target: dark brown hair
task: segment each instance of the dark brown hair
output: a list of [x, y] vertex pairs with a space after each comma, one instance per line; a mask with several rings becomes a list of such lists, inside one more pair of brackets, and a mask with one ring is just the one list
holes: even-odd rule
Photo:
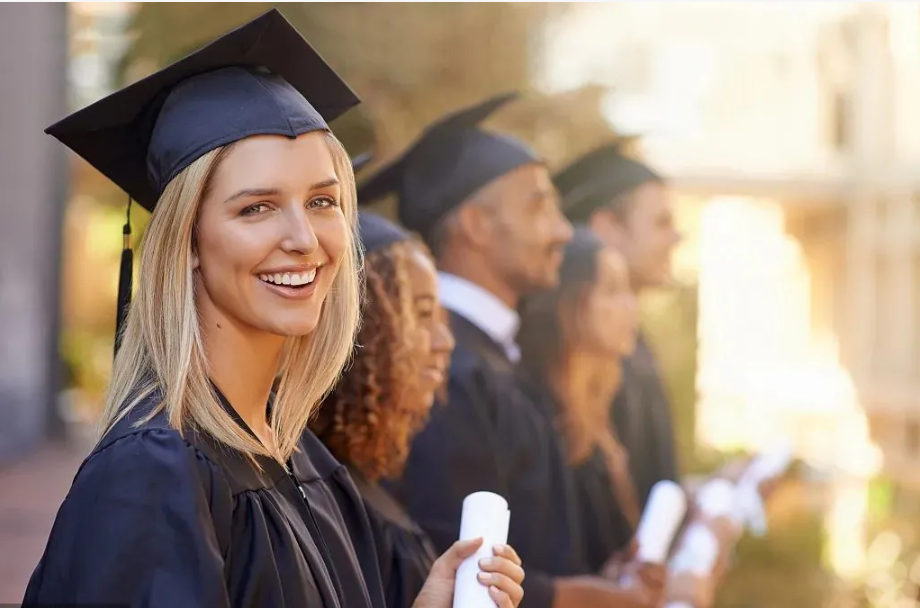
[[636, 526], [640, 515], [634, 484], [628, 469], [628, 457], [618, 438], [610, 419], [609, 410], [619, 375], [618, 362], [595, 358], [584, 377], [568, 379], [569, 391], [553, 384], [552, 379], [567, 368], [567, 358], [573, 355], [573, 342], [580, 306], [598, 279], [598, 259], [605, 246], [588, 228], [576, 227], [572, 239], [567, 246], [558, 284], [555, 289], [527, 298], [520, 307], [522, 324], [517, 338], [522, 354], [522, 363], [535, 378], [544, 378], [560, 406], [558, 421], [566, 441], [567, 456], [570, 464], [576, 466], [583, 464], [598, 449], [604, 458], [616, 500], [630, 523]]

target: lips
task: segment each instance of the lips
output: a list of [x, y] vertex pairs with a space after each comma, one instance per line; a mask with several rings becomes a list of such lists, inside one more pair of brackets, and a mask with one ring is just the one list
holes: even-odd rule
[[276, 295], [291, 300], [304, 300], [312, 297], [318, 285], [317, 276], [322, 267], [316, 267], [306, 270], [291, 272], [259, 273], [257, 277], [260, 283]]

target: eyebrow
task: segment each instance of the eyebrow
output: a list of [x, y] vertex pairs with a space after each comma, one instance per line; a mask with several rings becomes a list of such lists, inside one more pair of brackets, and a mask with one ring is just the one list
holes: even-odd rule
[[281, 192], [277, 189], [271, 188], [257, 188], [253, 189], [242, 189], [229, 197], [223, 202], [228, 203], [238, 199], [245, 198], [265, 196], [276, 196]]
[[[251, 189], [244, 189], [240, 190], [226, 199], [223, 203], [229, 203], [235, 200], [245, 198], [255, 197], [276, 196], [280, 194], [280, 190], [276, 188], [253, 188]], [[317, 190], [339, 185], [340, 183], [337, 178], [334, 177], [315, 183], [310, 187], [310, 190]]]

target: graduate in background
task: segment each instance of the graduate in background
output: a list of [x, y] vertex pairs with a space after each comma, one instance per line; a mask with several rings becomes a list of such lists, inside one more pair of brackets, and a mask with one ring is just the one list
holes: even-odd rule
[[606, 606], [644, 606], [645, 595], [594, 576], [576, 576], [587, 573], [580, 544], [571, 476], [548, 409], [525, 394], [517, 365], [520, 353], [515, 340], [519, 321], [516, 308], [522, 295], [554, 287], [571, 228], [559, 210], [556, 190], [542, 161], [520, 140], [480, 130], [477, 125], [512, 97], [506, 94], [448, 116], [432, 126], [402, 156], [359, 187], [362, 204], [395, 192], [399, 198], [399, 219], [409, 229], [419, 233], [431, 249], [438, 264], [440, 301], [448, 311], [456, 345], [451, 362], [446, 400], [433, 406], [429, 423], [415, 440], [402, 478], [393, 488], [414, 519], [427, 531], [439, 550], [458, 537], [461, 499], [480, 489], [497, 493], [508, 499], [511, 516], [509, 539], [527, 565], [524, 607], [588, 608]]
[[[319, 438], [348, 469], [366, 505], [376, 541], [388, 608], [411, 608], [425, 582], [437, 554], [428, 537], [378, 481], [400, 476], [408, 454], [411, 439], [425, 424], [437, 390], [444, 386], [454, 341], [438, 303], [436, 269], [426, 247], [407, 232], [381, 217], [364, 211], [359, 216], [360, 235], [366, 251], [365, 268], [366, 299], [362, 309], [362, 323], [352, 361], [310, 425]], [[514, 554], [510, 547], [502, 550]]]
[[[326, 125], [359, 100], [277, 11], [272, 10], [172, 65], [64, 119], [48, 130], [153, 213], [145, 236], [137, 298], [126, 314], [96, 447], [82, 465], [57, 516], [45, 552], [26, 589], [24, 605], [114, 605], [138, 607], [248, 607], [385, 608], [375, 541], [362, 500], [346, 471], [305, 427], [314, 407], [333, 384], [351, 352], [359, 315], [358, 252], [353, 236], [357, 209], [350, 159]], [[435, 563], [416, 608], [449, 608], [456, 568], [480, 543], [457, 543]], [[511, 608], [521, 589], [510, 577], [497, 604]], [[487, 568], [517, 571], [520, 565], [500, 555]], [[126, 245], [121, 279], [130, 281], [131, 249]], [[131, 289], [122, 283], [119, 311], [123, 311]]]
[[[564, 213], [572, 222], [586, 225], [601, 239], [621, 252], [625, 258], [633, 291], [640, 296], [647, 290], [667, 286], [671, 280], [671, 254], [681, 238], [674, 225], [671, 197], [665, 180], [648, 166], [625, 155], [617, 143], [601, 147], [576, 160], [555, 176], [554, 180], [562, 196]], [[610, 413], [618, 434], [626, 449], [642, 509], [655, 483], [664, 480], [680, 481], [670, 402], [659, 369], [657, 360], [646, 338], [640, 331], [634, 353], [625, 361], [622, 386], [613, 402]]]
[[588, 567], [595, 571], [618, 566], [631, 556], [631, 545], [641, 513], [626, 454], [609, 419], [609, 405], [621, 382], [622, 359], [633, 352], [638, 322], [636, 299], [630, 288], [627, 267], [621, 254], [608, 246], [586, 228], [580, 227], [567, 247], [558, 288], [525, 299], [521, 307], [522, 323], [518, 338], [522, 353], [522, 362], [532, 378], [540, 380], [530, 388], [554, 407], [558, 427], [563, 437], [568, 461], [573, 470], [580, 513], [581, 535], [586, 553]]

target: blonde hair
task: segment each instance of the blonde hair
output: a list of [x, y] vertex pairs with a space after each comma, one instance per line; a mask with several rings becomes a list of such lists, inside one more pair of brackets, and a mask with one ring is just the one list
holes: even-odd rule
[[360, 277], [362, 258], [356, 235], [357, 198], [351, 163], [346, 151], [332, 134], [325, 133], [337, 176], [342, 185], [341, 208], [349, 226], [350, 243], [323, 307], [319, 323], [311, 335], [287, 339], [279, 370], [277, 388], [269, 422], [274, 435], [277, 450], [274, 454], [237, 424], [221, 405], [210, 382], [196, 305], [192, 261], [193, 236], [199, 210], [217, 166], [233, 145], [216, 149], [197, 159], [168, 184], [160, 198], [144, 237], [139, 274], [143, 277], [129, 311], [121, 346], [113, 367], [112, 378], [98, 429], [100, 439], [123, 417], [153, 392], [160, 391], [160, 400], [144, 421], [165, 409], [170, 425], [182, 432], [189, 428], [202, 430], [224, 444], [249, 455], [265, 455], [285, 462], [295, 449], [313, 411], [336, 382], [351, 353], [360, 313]]

